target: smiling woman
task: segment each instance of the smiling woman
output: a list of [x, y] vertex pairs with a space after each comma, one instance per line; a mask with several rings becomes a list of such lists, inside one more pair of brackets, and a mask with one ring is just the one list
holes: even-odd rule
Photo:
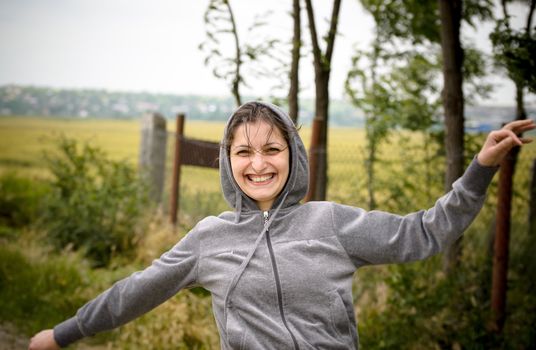
[[352, 291], [353, 274], [362, 266], [422, 260], [439, 252], [460, 237], [479, 212], [485, 200], [487, 188], [497, 169], [496, 165], [513, 146], [528, 143], [529, 139], [518, 138], [515, 134], [536, 128], [532, 121], [514, 122], [490, 134], [480, 153], [475, 157], [463, 176], [454, 183], [451, 191], [437, 200], [433, 207], [402, 216], [380, 211], [371, 211], [331, 202], [316, 202], [300, 203], [308, 189], [308, 162], [305, 148], [290, 118], [278, 107], [264, 102], [252, 102], [239, 107], [231, 116], [225, 129], [220, 154], [220, 181], [224, 197], [234, 210], [204, 218], [179, 242], [147, 268], [117, 282], [113, 286], [79, 309], [76, 315], [49, 330], [38, 333], [31, 342], [30, 349], [58, 349], [84, 337], [120, 326], [149, 311], [187, 287], [201, 286], [211, 293], [213, 311], [219, 332], [222, 349], [356, 349], [359, 345]]

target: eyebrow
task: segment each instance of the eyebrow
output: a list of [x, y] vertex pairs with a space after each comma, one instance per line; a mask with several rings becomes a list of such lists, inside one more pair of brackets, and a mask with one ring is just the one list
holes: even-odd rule
[[[288, 147], [288, 145], [286, 146], [278, 142], [270, 142], [265, 144], [261, 147], [273, 146]], [[241, 144], [243, 145], [238, 145], [233, 147], [232, 149], [243, 148], [248, 148], [246, 149], [252, 148], [252, 146], [247, 144]]]

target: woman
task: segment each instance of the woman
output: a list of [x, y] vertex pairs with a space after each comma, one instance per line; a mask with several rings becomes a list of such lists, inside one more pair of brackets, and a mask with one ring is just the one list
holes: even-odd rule
[[306, 194], [308, 182], [308, 166], [305, 148], [292, 122], [282, 110], [272, 104], [253, 102], [239, 107], [229, 120], [225, 130], [220, 156], [220, 176], [224, 197], [235, 210], [202, 220], [175, 246], [146, 269], [116, 283], [109, 289], [79, 309], [76, 315], [51, 329], [40, 332], [31, 341], [29, 349], [58, 349], [86, 336], [117, 327], [149, 311], [184, 288], [201, 285], [212, 293], [213, 311], [219, 331], [222, 349], [354, 349], [359, 345], [352, 300], [352, 277], [357, 268], [370, 264], [397, 263], [423, 259], [437, 253], [460, 236], [478, 213], [484, 201], [486, 189], [503, 157], [514, 146], [530, 142], [515, 135], [536, 128], [532, 121], [512, 122], [500, 130], [490, 133], [481, 151], [449, 193], [440, 198], [432, 208], [403, 216], [376, 211], [367, 212], [361, 209], [328, 202], [298, 203]]

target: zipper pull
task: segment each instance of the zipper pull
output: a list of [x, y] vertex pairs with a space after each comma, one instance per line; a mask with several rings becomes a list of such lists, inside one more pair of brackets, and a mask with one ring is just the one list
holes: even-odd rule
[[264, 223], [265, 225], [268, 221], [269, 212], [268, 211], [264, 211], [263, 213], [264, 219]]

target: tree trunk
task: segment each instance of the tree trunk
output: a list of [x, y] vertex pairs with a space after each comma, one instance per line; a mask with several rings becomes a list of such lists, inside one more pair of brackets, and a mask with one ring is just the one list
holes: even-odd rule
[[[439, 8], [441, 24], [441, 41], [443, 61], [443, 69], [444, 85], [442, 94], [444, 111], [446, 160], [445, 191], [450, 191], [453, 182], [463, 174], [464, 166], [464, 99], [462, 87], [463, 78], [462, 74], [463, 56], [463, 51], [460, 40], [460, 28], [462, 12], [462, 0], [439, 0]], [[447, 248], [444, 255], [444, 269], [448, 272], [452, 270], [458, 265], [461, 252], [461, 240], [457, 240], [454, 244]]]
[[[513, 194], [513, 178], [520, 148], [515, 146], [509, 153], [505, 159], [501, 162], [501, 169], [499, 187], [497, 218], [494, 252], [492, 281], [491, 302], [492, 317], [491, 330], [498, 333], [502, 332], [503, 327], [506, 319], [506, 302], [509, 248], [511, 208], [511, 202]], [[514, 79], [516, 90], [516, 120], [523, 120], [527, 117], [524, 105], [524, 83]], [[525, 34], [530, 35], [532, 16], [535, 5], [535, 1], [531, 1], [530, 9], [527, 20], [527, 25], [525, 29]], [[505, 21], [509, 20], [506, 1], [501, 1]], [[531, 225], [531, 219], [529, 215], [529, 228]]]
[[231, 6], [228, 0], [223, 0], [228, 10], [230, 18], [232, 34], [233, 34], [235, 46], [235, 74], [233, 79], [231, 88], [235, 101], [236, 105], [239, 106], [242, 104], [239, 89], [242, 78], [241, 75], [240, 70], [242, 62], [241, 57], [241, 52], [239, 39], [235, 21]]
[[369, 139], [368, 154], [368, 158], [366, 163], [367, 181], [368, 203], [368, 210], [376, 210], [376, 204], [374, 186], [375, 173], [374, 172], [374, 165], [376, 162], [376, 144], [375, 140]]
[[334, 0], [329, 30], [326, 39], [326, 50], [324, 54], [321, 51], [319, 46], [314, 17], [314, 13], [311, 0], [305, 0], [311, 38], [313, 56], [314, 60], [315, 78], [315, 119], [321, 128], [318, 147], [310, 153], [317, 157], [317, 168], [316, 172], [317, 176], [315, 188], [310, 188], [308, 198], [315, 200], [325, 200], [327, 191], [327, 143], [329, 111], [329, 83], [331, 64], [331, 60], [336, 36], [341, 0]]
[[519, 147], [514, 147], [503, 160], [500, 165], [501, 169], [500, 171], [498, 201], [497, 211], [496, 234], [494, 244], [493, 272], [492, 277], [491, 305], [492, 311], [492, 330], [500, 333], [503, 327], [506, 315], [505, 310], [506, 304], [507, 276], [509, 249], [510, 229], [511, 209], [513, 182], [513, 177], [515, 169], [515, 162], [519, 151]]
[[536, 237], [536, 159], [534, 159], [532, 164], [531, 173], [531, 180], [529, 200], [528, 228], [529, 236]]
[[[501, 332], [504, 325], [506, 314], [506, 302], [507, 280], [509, 248], [511, 208], [511, 203], [513, 195], [513, 178], [520, 148], [515, 146], [501, 163], [501, 170], [499, 184], [497, 218], [494, 251], [492, 283], [492, 330], [496, 332]], [[516, 120], [526, 119], [526, 114], [523, 99], [523, 88], [521, 84], [516, 84]]]
[[288, 95], [289, 113], [290, 118], [291, 118], [296, 126], [297, 124], [299, 113], [299, 66], [301, 42], [301, 25], [300, 4], [300, 0], [293, 0], [293, 8], [292, 13], [294, 26], [293, 31], [293, 36], [292, 57], [291, 68], [289, 76], [290, 80], [290, 86]]
[[315, 119], [319, 124], [320, 129], [319, 142], [314, 152], [317, 158], [316, 185], [312, 197], [311, 195], [312, 200], [316, 200], [321, 201], [326, 199], [328, 180], [327, 172], [328, 168], [327, 149], [328, 137], [327, 133], [328, 129], [329, 107], [329, 91], [328, 87], [329, 81], [329, 72], [326, 74], [315, 74], [316, 93], [315, 106]]
[[529, 12], [527, 19], [525, 30], [525, 31], [530, 38], [531, 33], [531, 29], [533, 16], [534, 11], [536, 7], [536, 2], [535, 0], [531, 0]]

